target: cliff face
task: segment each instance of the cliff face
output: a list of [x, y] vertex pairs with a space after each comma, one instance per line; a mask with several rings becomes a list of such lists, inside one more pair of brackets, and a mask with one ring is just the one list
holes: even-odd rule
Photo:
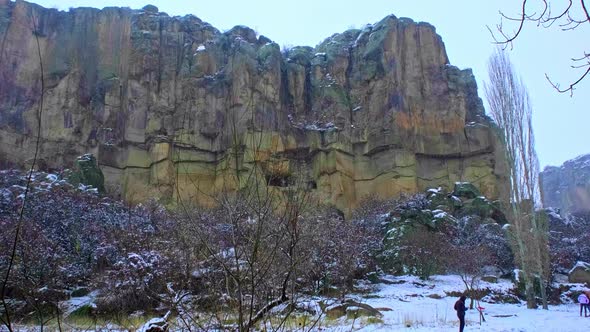
[[245, 185], [233, 175], [245, 174], [257, 164], [269, 186], [305, 185], [321, 200], [345, 210], [355, 206], [362, 197], [373, 192], [382, 198], [442, 185], [450, 190], [455, 181], [472, 181], [486, 196], [498, 198], [506, 185], [502, 148], [485, 115], [472, 72], [450, 66], [442, 41], [432, 25], [389, 16], [372, 26], [333, 35], [315, 48], [297, 47], [282, 52], [277, 44], [242, 25], [223, 33], [194, 16], [171, 17], [150, 7], [135, 11], [124, 8], [77, 8], [65, 13], [21, 1], [0, 0], [0, 34], [2, 41], [0, 68], [0, 160], [23, 164], [33, 156], [41, 89], [37, 37], [40, 45], [45, 85], [40, 156], [46, 168], [70, 166], [79, 154], [94, 153], [104, 173], [108, 191], [134, 202], [154, 196], [166, 199], [189, 198], [204, 204], [212, 203], [210, 194]]
[[545, 207], [552, 207], [559, 208], [563, 217], [568, 213], [586, 212], [590, 211], [590, 154], [580, 156], [574, 159], [567, 161], [560, 167], [549, 166], [544, 169], [540, 176], [543, 203]]

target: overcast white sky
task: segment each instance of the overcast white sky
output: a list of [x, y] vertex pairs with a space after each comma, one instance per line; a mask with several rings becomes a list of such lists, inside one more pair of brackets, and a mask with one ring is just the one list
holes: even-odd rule
[[[90, 7], [121, 6], [140, 8], [149, 3], [172, 15], [193, 14], [221, 30], [226, 30], [236, 25], [246, 25], [282, 45], [305, 45], [314, 46], [326, 37], [353, 27], [361, 27], [368, 23], [374, 23], [391, 14], [433, 24], [444, 40], [451, 63], [462, 68], [473, 68], [479, 87], [480, 97], [484, 98], [483, 83], [487, 76], [486, 63], [495, 46], [486, 25], [494, 29], [500, 21], [499, 9], [508, 14], [516, 14], [520, 8], [520, 0], [498, 0], [494, 1], [478, 0], [379, 0], [354, 1], [346, 0], [299, 0], [295, 1], [265, 0], [206, 1], [154, 0], [149, 1], [131, 0], [33, 0], [40, 5], [66, 10], [70, 7]], [[534, 122], [537, 146], [541, 166], [558, 165], [581, 154], [590, 153], [590, 78], [578, 86], [572, 99], [568, 94], [558, 94], [545, 79], [545, 74], [564, 85], [576, 79], [578, 73], [570, 68], [570, 58], [582, 55], [590, 34], [590, 23], [572, 32], [560, 32], [557, 27], [545, 29], [529, 24], [510, 52], [511, 59], [528, 88], [534, 108]], [[503, 25], [510, 30], [508, 21]], [[563, 1], [552, 1], [557, 4]]]

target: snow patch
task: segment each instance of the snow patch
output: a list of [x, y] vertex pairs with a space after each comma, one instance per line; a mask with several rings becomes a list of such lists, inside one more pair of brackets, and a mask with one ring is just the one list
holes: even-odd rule
[[434, 214], [433, 218], [436, 219], [443, 219], [447, 217], [448, 215], [448, 213], [444, 211], [440, 210], [435, 210], [431, 212]]
[[52, 183], [57, 181], [58, 180], [58, 176], [55, 174], [47, 174], [45, 178], [47, 178], [45, 179]]
[[85, 296], [79, 297], [73, 297], [66, 301], [62, 304], [65, 308], [64, 313], [65, 318], [78, 309], [86, 305], [92, 306], [91, 307], [96, 309], [96, 305], [94, 302], [99, 293], [97, 291], [93, 291]]
[[427, 193], [430, 194], [440, 194], [442, 191], [442, 187], [437, 187], [439, 188], [434, 189], [436, 188], [431, 188], [427, 190]]

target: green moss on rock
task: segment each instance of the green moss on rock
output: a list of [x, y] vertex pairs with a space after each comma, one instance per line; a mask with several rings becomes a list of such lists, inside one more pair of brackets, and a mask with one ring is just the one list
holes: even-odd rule
[[104, 176], [101, 170], [98, 166], [96, 159], [93, 154], [85, 154], [85, 155], [78, 157], [75, 163], [74, 169], [72, 173], [69, 178], [69, 182], [75, 185], [82, 184], [91, 186], [97, 189], [101, 193], [105, 193], [104, 180]]
[[454, 187], [453, 194], [454, 196], [472, 199], [481, 195], [480, 191], [471, 183], [467, 182], [457, 182]]

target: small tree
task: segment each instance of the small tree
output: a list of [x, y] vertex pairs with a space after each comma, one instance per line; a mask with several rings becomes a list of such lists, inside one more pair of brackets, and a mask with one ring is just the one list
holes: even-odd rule
[[449, 270], [459, 275], [465, 286], [465, 293], [471, 298], [469, 309], [473, 309], [474, 299], [479, 299], [477, 292], [479, 282], [483, 276], [484, 270], [485, 267], [494, 265], [496, 261], [493, 255], [487, 247], [479, 245], [480, 246], [460, 246], [454, 247], [449, 256]]

